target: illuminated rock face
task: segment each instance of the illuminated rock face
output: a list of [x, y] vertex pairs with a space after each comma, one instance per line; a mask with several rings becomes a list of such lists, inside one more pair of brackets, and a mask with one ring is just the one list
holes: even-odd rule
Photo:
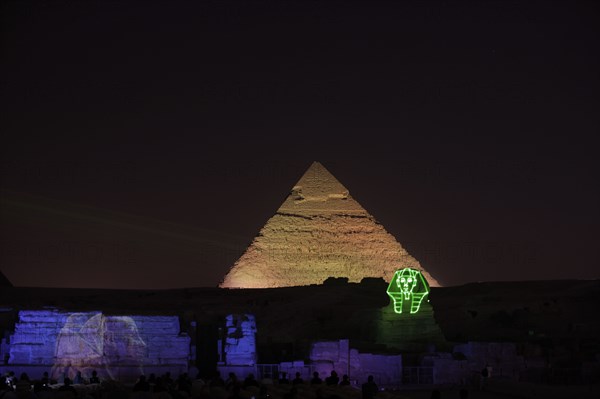
[[256, 324], [254, 315], [244, 314], [242, 315], [229, 315], [226, 319], [226, 325], [227, 333], [225, 345], [225, 359], [227, 365], [244, 366], [253, 366], [256, 362]]
[[178, 317], [174, 316], [106, 316], [99, 312], [72, 313], [46, 310], [42, 311], [20, 311], [14, 334], [10, 337], [9, 364], [24, 365], [42, 365], [51, 367], [53, 379], [66, 375], [73, 378], [79, 370], [85, 376], [89, 376], [92, 370], [97, 370], [102, 377], [114, 378], [114, 370], [126, 368], [131, 374], [138, 375], [144, 371], [144, 367], [179, 366], [186, 369], [190, 351], [190, 337], [180, 334]]
[[350, 348], [349, 340], [340, 340], [338, 341], [323, 341], [313, 343], [310, 352], [310, 358], [315, 371], [319, 372], [320, 375], [323, 379], [330, 375], [331, 371], [335, 370], [340, 376], [347, 373], [351, 378], [361, 382], [366, 381], [369, 375], [375, 375], [377, 384], [387, 385], [396, 384], [402, 380], [402, 355], [389, 355], [366, 353], [360, 353], [358, 350]]
[[382, 277], [389, 282], [396, 270], [408, 267], [421, 271], [431, 286], [440, 286], [401, 245], [356, 201], [350, 196], [348, 190], [319, 163], [315, 161], [293, 188], [290, 194], [272, 218], [268, 220], [250, 246], [225, 277], [220, 287], [229, 288], [264, 288], [320, 284], [329, 277], [347, 277], [350, 282], [359, 282], [365, 277]]

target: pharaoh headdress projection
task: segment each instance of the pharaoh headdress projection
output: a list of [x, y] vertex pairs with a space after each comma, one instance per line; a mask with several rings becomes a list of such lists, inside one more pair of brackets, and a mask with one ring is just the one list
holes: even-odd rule
[[351, 197], [348, 190], [318, 162], [314, 162], [296, 184], [273, 217], [269, 219], [249, 247], [224, 278], [221, 288], [264, 288], [321, 284], [329, 277], [347, 277], [350, 282], [359, 282], [366, 277], [382, 277], [387, 281], [391, 280], [396, 270], [408, 267], [422, 272], [433, 287], [439, 285], [403, 247], [355, 200]]
[[396, 272], [388, 287], [387, 292], [394, 302], [394, 311], [397, 313], [402, 313], [404, 308], [409, 310], [411, 314], [417, 313], [423, 301], [429, 292], [429, 286], [421, 271], [405, 268]]

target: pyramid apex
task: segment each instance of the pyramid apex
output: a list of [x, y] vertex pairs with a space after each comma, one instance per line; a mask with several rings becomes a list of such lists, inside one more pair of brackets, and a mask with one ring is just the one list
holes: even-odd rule
[[315, 160], [315, 161], [312, 162], [308, 168], [305, 173], [309, 171], [314, 169], [318, 169], [323, 168], [321, 169], [326, 169], [321, 162]]
[[293, 187], [288, 197], [277, 212], [284, 213], [320, 213], [324, 211], [329, 212], [337, 210], [341, 213], [345, 213], [354, 214], [358, 213], [367, 215], [367, 212], [355, 201], [350, 197], [348, 189], [343, 185], [318, 161], [313, 162]]

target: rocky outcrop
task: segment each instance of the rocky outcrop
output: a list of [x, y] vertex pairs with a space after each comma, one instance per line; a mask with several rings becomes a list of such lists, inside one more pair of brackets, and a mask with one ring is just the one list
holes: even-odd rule
[[442, 331], [436, 322], [432, 306], [428, 302], [424, 302], [421, 306], [418, 312], [413, 314], [406, 312], [399, 314], [394, 311], [394, 305], [391, 303], [386, 307], [380, 309], [376, 312], [374, 328], [376, 332], [376, 342], [399, 350], [417, 352], [425, 351], [432, 345], [439, 347], [443, 347], [446, 342]]
[[231, 288], [266, 288], [320, 284], [329, 277], [347, 277], [350, 282], [359, 282], [366, 277], [382, 277], [389, 282], [396, 270], [407, 267], [422, 271], [431, 286], [439, 285], [403, 247], [355, 200], [350, 196], [348, 190], [319, 163], [315, 161], [293, 188], [287, 198], [272, 218], [268, 220], [250, 246], [225, 277], [220, 287]]

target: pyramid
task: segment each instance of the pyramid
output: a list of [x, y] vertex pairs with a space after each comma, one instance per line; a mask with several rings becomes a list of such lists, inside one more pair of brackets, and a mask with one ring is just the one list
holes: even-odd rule
[[11, 287], [13, 286], [9, 279], [0, 271], [0, 287]]
[[350, 282], [359, 282], [366, 277], [383, 277], [388, 283], [397, 269], [408, 267], [422, 271], [431, 286], [440, 286], [401, 245], [355, 200], [349, 195], [349, 191], [319, 162], [314, 162], [300, 179], [273, 217], [269, 219], [245, 252], [228, 272], [220, 286], [224, 288], [267, 288], [321, 284], [329, 277], [347, 277]]

